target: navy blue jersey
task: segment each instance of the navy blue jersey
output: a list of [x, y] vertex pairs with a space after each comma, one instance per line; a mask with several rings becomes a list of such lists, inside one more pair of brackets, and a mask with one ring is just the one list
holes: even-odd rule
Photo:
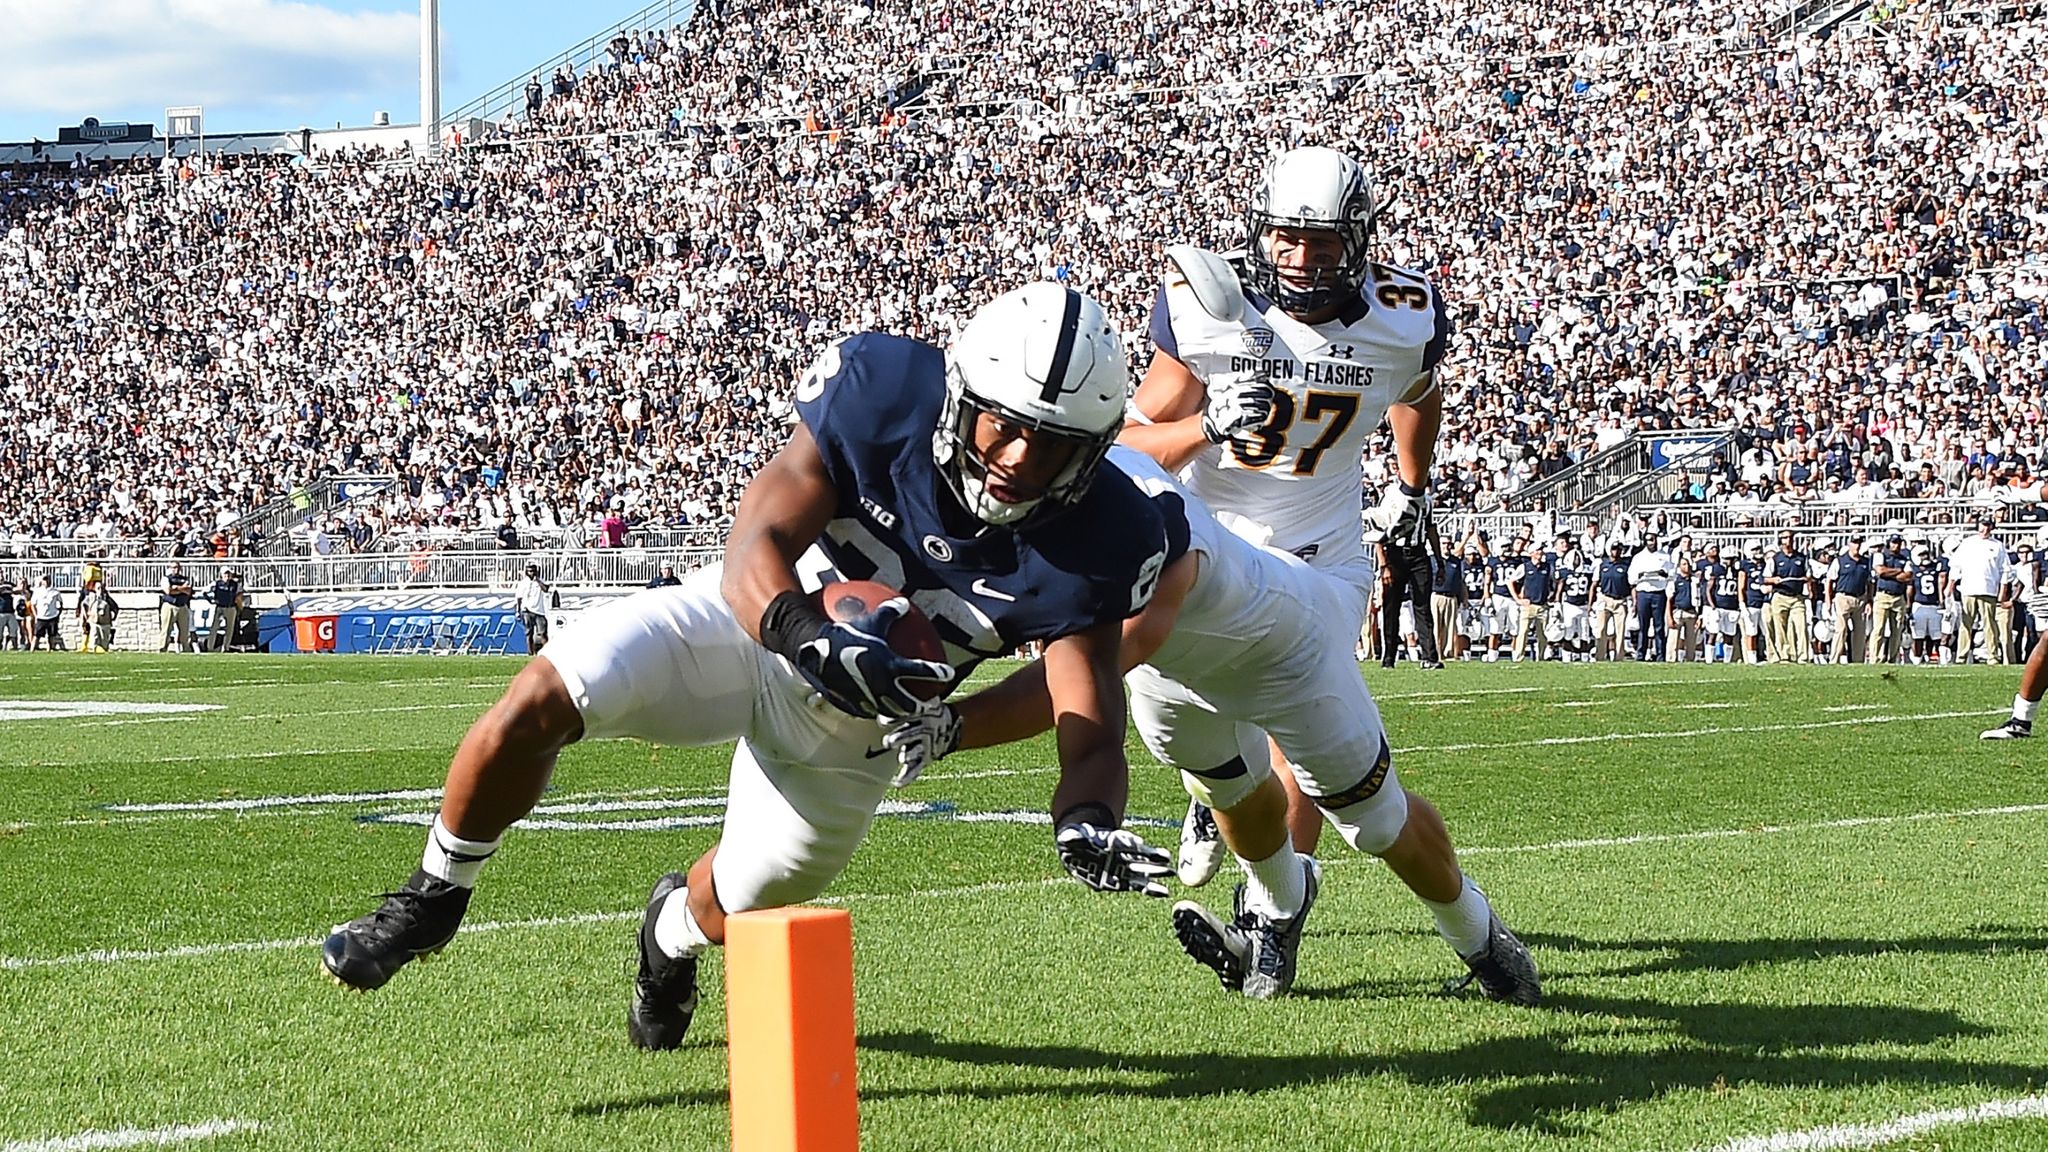
[[1482, 602], [1489, 597], [1489, 587], [1488, 560], [1475, 558], [1466, 561], [1463, 566], [1464, 572], [1465, 598], [1473, 602]]
[[1527, 563], [1526, 559], [1521, 557], [1491, 558], [1488, 563], [1492, 571], [1491, 591], [1494, 596], [1512, 598], [1513, 592], [1509, 583], [1518, 576]]
[[1805, 597], [1808, 592], [1809, 562], [1803, 554], [1785, 552], [1781, 549], [1769, 558], [1771, 576], [1776, 580], [1772, 591], [1777, 595]]
[[1612, 559], [1601, 560], [1597, 579], [1600, 594], [1611, 599], [1627, 599], [1630, 594], [1630, 584], [1628, 578], [1628, 564], [1624, 561], [1619, 562]]
[[1947, 569], [1947, 563], [1944, 559], [1927, 562], [1916, 562], [1911, 565], [1909, 571], [1913, 589], [1913, 603], [1918, 604], [1937, 605], [1941, 603], [1941, 579]]
[[1561, 576], [1562, 586], [1562, 597], [1564, 602], [1576, 606], [1586, 606], [1591, 602], [1592, 576], [1590, 571], [1584, 568], [1564, 569]]
[[[1904, 572], [1910, 568], [1910, 562], [1904, 553], [1891, 549], [1887, 549], [1880, 554], [1876, 567], [1894, 569]], [[1876, 590], [1881, 594], [1902, 595], [1909, 589], [1910, 575], [1903, 579], [1889, 578], [1880, 575], [1876, 576]]]
[[1056, 638], [1133, 616], [1149, 602], [1162, 569], [1188, 548], [1186, 518], [1172, 525], [1123, 472], [1105, 465], [1081, 500], [1061, 512], [1009, 529], [987, 527], [960, 507], [933, 459], [932, 440], [944, 398], [945, 364], [942, 350], [918, 341], [872, 333], [853, 336], [831, 347], [796, 387], [797, 410], [815, 441], [839, 500], [834, 517], [796, 568], [806, 590], [836, 579], [870, 579], [901, 590], [932, 619], [946, 645], [948, 662], [964, 673], [982, 659], [1006, 654], [1028, 640]]
[[1520, 583], [1522, 598], [1533, 604], [1546, 604], [1551, 600], [1556, 579], [1555, 570], [1551, 562], [1534, 563], [1525, 561], [1521, 573]]
[[1465, 577], [1463, 564], [1454, 559], [1447, 558], [1434, 565], [1433, 572], [1432, 594], [1461, 599], [1465, 594]]
[[1746, 559], [1739, 563], [1739, 569], [1748, 576], [1749, 582], [1745, 597], [1745, 607], [1759, 608], [1765, 605], [1769, 594], [1763, 583], [1766, 570], [1762, 560]]
[[1871, 589], [1873, 576], [1872, 558], [1867, 555], [1859, 558], [1845, 553], [1835, 560], [1835, 592], [1839, 595], [1861, 598]]
[[1697, 611], [1699, 606], [1698, 589], [1698, 572], [1689, 575], [1675, 576], [1670, 586], [1670, 605], [1674, 611]]
[[1738, 608], [1739, 587], [1738, 570], [1724, 562], [1710, 561], [1701, 566], [1700, 573], [1705, 585], [1709, 602], [1716, 610], [1733, 610]]

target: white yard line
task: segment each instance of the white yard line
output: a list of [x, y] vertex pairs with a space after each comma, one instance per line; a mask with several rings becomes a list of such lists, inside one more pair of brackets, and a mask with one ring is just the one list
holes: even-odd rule
[[1820, 711], [1824, 713], [1840, 713], [1874, 711], [1881, 711], [1888, 705], [1871, 703], [1872, 704], [1851, 704], [1823, 707]]
[[[2048, 804], [2040, 804], [1848, 818], [1809, 823], [1559, 841], [1521, 845], [1462, 847], [1461, 855], [1523, 854], [1753, 837], [1972, 818], [2037, 814], [2048, 810]], [[95, 950], [48, 957], [0, 957], [0, 971], [7, 971], [153, 961], [314, 947], [321, 937], [305, 937], [192, 945], [156, 950]], [[891, 893], [853, 893], [823, 899], [816, 903], [839, 904], [876, 900], [953, 897], [1000, 891], [1019, 891], [1065, 883], [1063, 876]], [[462, 927], [463, 934], [625, 921], [642, 916], [643, 908], [616, 912], [479, 923]], [[1353, 854], [1325, 861], [1325, 868], [1366, 863], [1374, 858]]]
[[1992, 1100], [1972, 1107], [1922, 1112], [1871, 1125], [1835, 1125], [1740, 1138], [1698, 1152], [1828, 1152], [1832, 1150], [1873, 1148], [1901, 1141], [1941, 1128], [1976, 1125], [2012, 1120], [2048, 1118], [2048, 1094]]
[[1911, 714], [1858, 716], [1828, 721], [1656, 731], [1648, 731], [1552, 737], [1521, 741], [1467, 743], [1396, 748], [1396, 754], [1456, 752], [1478, 750], [1497, 750], [1644, 740], [1688, 739], [1709, 736], [1813, 730], [1873, 724], [1912, 722], [2006, 714], [2006, 708]]
[[12, 1141], [0, 1146], [0, 1152], [88, 1152], [92, 1150], [166, 1146], [211, 1139], [237, 1132], [257, 1131], [261, 1126], [254, 1121], [230, 1119], [148, 1129], [125, 1128], [112, 1130], [92, 1130], [61, 1138]]

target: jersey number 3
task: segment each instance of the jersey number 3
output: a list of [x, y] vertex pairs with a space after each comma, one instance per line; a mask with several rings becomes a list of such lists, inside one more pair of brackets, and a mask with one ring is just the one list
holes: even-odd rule
[[[1295, 475], [1313, 476], [1325, 453], [1339, 441], [1356, 418], [1361, 397], [1354, 393], [1309, 391], [1305, 403], [1299, 405], [1299, 418], [1305, 422], [1322, 422], [1322, 428], [1311, 444], [1297, 454], [1291, 470]], [[1275, 390], [1273, 410], [1268, 420], [1243, 438], [1231, 441], [1231, 449], [1238, 462], [1247, 468], [1262, 469], [1271, 466], [1285, 449], [1297, 416], [1297, 405], [1294, 395], [1283, 390]]]

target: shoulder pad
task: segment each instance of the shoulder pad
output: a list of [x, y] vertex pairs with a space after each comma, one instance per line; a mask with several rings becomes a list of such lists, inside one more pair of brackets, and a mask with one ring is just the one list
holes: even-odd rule
[[1234, 266], [1221, 255], [1190, 245], [1173, 245], [1166, 248], [1167, 257], [1187, 284], [1202, 308], [1218, 321], [1234, 323], [1242, 319], [1246, 305], [1242, 283]]

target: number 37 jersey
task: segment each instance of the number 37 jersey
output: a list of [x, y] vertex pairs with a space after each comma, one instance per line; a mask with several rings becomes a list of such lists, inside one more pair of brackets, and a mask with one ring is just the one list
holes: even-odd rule
[[1205, 386], [1221, 374], [1250, 372], [1263, 376], [1276, 392], [1273, 412], [1267, 423], [1243, 438], [1206, 448], [1181, 477], [1229, 529], [1259, 544], [1296, 554], [1319, 568], [1344, 565], [1363, 554], [1360, 518], [1364, 444], [1394, 402], [1442, 358], [1450, 327], [1446, 308], [1434, 288], [1419, 274], [1375, 263], [1358, 299], [1336, 318], [1313, 326], [1299, 322], [1257, 293], [1246, 290], [1246, 308], [1240, 320], [1226, 323], [1207, 313], [1177, 270], [1166, 277], [1155, 300], [1149, 332], [1156, 349], [1184, 363]]

